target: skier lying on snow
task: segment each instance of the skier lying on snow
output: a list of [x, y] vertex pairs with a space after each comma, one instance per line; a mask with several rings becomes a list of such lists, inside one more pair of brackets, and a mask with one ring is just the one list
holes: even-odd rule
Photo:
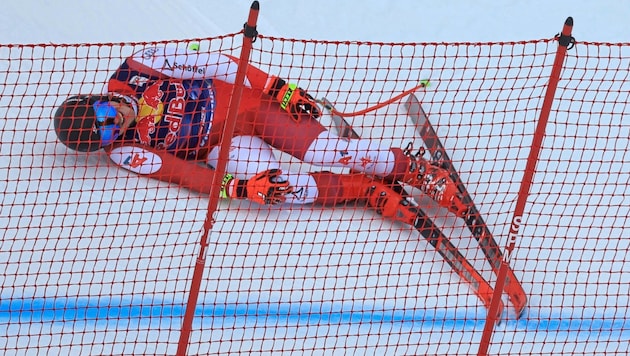
[[[217, 53], [188, 52], [156, 47], [143, 50], [126, 59], [110, 78], [106, 95], [78, 95], [66, 99], [54, 113], [54, 125], [59, 141], [73, 150], [86, 152], [104, 149], [114, 163], [130, 171], [205, 193], [209, 191], [218, 157], [222, 121], [226, 119], [238, 62], [235, 58]], [[317, 119], [320, 115], [317, 104], [305, 91], [249, 65], [243, 93], [221, 193], [223, 197], [247, 199], [263, 204], [291, 203], [332, 205], [357, 200], [367, 200], [373, 207], [379, 204], [379, 195], [396, 194], [381, 181], [396, 180], [419, 188], [442, 206], [461, 216], [466, 210], [447, 171], [406, 150], [386, 147], [376, 140], [366, 139], [346, 140], [327, 130]], [[315, 172], [281, 172], [279, 162], [272, 152], [273, 147], [315, 166], [348, 167], [359, 173], [338, 174], [325, 171]], [[378, 207], [384, 216], [394, 216], [397, 203]]]

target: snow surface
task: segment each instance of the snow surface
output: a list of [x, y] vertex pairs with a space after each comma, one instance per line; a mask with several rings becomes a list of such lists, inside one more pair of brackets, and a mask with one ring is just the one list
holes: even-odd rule
[[[2, 198], [0, 260], [3, 268], [0, 313], [0, 348], [33, 355], [37, 347], [59, 354], [173, 354], [181, 322], [182, 302], [192, 270], [188, 269], [205, 216], [206, 198], [118, 171], [96, 156], [51, 156], [64, 150], [56, 145], [48, 123], [40, 121], [35, 148], [7, 142], [30, 141], [30, 133], [19, 136], [14, 128], [31, 128], [32, 123], [3, 124], [0, 171], [9, 178]], [[476, 353], [486, 311], [463, 283], [457, 283], [439, 257], [419, 242], [416, 235], [361, 211], [340, 212], [307, 208], [291, 211], [260, 209], [245, 203], [232, 202], [216, 215], [218, 232], [236, 228], [243, 232], [236, 238], [219, 234], [209, 236], [213, 249], [207, 262], [210, 277], [201, 288], [216, 293], [202, 293], [191, 351], [199, 354], [304, 349], [313, 353], [430, 354]], [[625, 353], [630, 340], [628, 264], [625, 257], [630, 239], [623, 216], [630, 214], [627, 200], [611, 199], [619, 204], [619, 211], [609, 214], [604, 203], [593, 215], [605, 221], [588, 220], [593, 229], [579, 230], [570, 218], [557, 225], [561, 239], [542, 238], [518, 240], [526, 247], [541, 246], [539, 256], [516, 256], [516, 268], [524, 272], [523, 281], [531, 297], [528, 312], [521, 321], [510, 319], [497, 327], [490, 351], [497, 354], [538, 353]], [[262, 1], [258, 27], [265, 35], [291, 38], [407, 42], [455, 42], [514, 41], [553, 37], [569, 15], [575, 19], [574, 36], [581, 41], [630, 42], [630, 3], [623, 1], [331, 1], [276, 1]], [[251, 1], [45, 1], [25, 0], [6, 2], [0, 15], [0, 40], [1, 44], [128, 42], [211, 37], [240, 31]], [[616, 137], [607, 176], [612, 184], [592, 193], [628, 199], [623, 180], [628, 181], [628, 126], [620, 125], [617, 132], [601, 133]], [[15, 109], [3, 101], [0, 109], [8, 118], [46, 116], [41, 107]], [[4, 301], [11, 297], [31, 301], [20, 310], [34, 310], [29, 316]], [[587, 275], [609, 288], [607, 293], [585, 287]], [[120, 191], [120, 186], [143, 187], [132, 192]], [[143, 241], [142, 236], [168, 236], [154, 241]], [[556, 188], [560, 194], [575, 186], [567, 185]], [[531, 207], [545, 213], [544, 203]], [[276, 220], [285, 222], [279, 234]], [[146, 307], [165, 304], [159, 311]], [[5, 82], [2, 90], [16, 90]], [[115, 190], [113, 196], [95, 194]], [[76, 191], [76, 181], [81, 182], [83, 190]], [[474, 241], [463, 248], [476, 249]], [[577, 142], [586, 149], [591, 142]], [[146, 282], [126, 283], [128, 278]], [[605, 232], [613, 238], [601, 241]], [[130, 265], [139, 259], [144, 265]], [[574, 232], [576, 239], [565, 238]]]

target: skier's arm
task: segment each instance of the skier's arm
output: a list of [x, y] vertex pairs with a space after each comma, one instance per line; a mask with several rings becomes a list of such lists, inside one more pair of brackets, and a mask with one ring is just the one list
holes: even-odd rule
[[[173, 183], [185, 188], [202, 193], [209, 194], [215, 171], [209, 167], [201, 165], [196, 162], [183, 160], [165, 151], [142, 145], [126, 143], [119, 143], [107, 148], [110, 159], [119, 166], [135, 173], [166, 182]], [[262, 204], [275, 204], [285, 202], [285, 195], [293, 191], [287, 180], [282, 179], [280, 170], [268, 170], [261, 172], [247, 180], [236, 179], [229, 174], [224, 175], [221, 193], [222, 198], [247, 199]]]
[[[152, 47], [136, 53], [126, 61], [131, 69], [159, 77], [163, 76], [178, 79], [211, 79], [218, 80], [234, 85], [238, 64], [238, 58], [216, 52], [203, 52], [180, 50], [169, 47]], [[320, 116], [319, 109], [313, 97], [303, 89], [276, 76], [270, 75], [249, 64], [246, 72], [245, 85], [253, 89], [260, 90], [274, 99], [297, 121], [303, 115], [311, 116], [316, 118]]]
[[[158, 76], [184, 80], [189, 79], [211, 79], [223, 81], [230, 84], [234, 84], [238, 67], [238, 60], [234, 57], [215, 52], [205, 52], [191, 51], [169, 47], [151, 47], [136, 53], [129, 58], [128, 62], [130, 67], [143, 73], [152, 73]], [[245, 86], [256, 89], [263, 89], [268, 78], [266, 73], [252, 66], [252, 70], [248, 70], [245, 80]]]

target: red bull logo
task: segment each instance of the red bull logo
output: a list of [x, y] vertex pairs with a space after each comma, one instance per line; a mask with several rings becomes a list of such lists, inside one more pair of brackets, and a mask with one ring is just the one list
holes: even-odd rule
[[184, 87], [181, 83], [174, 82], [170, 84], [175, 87], [175, 96], [169, 102], [167, 112], [164, 118], [165, 122], [168, 122], [168, 132], [164, 139], [164, 141], [158, 144], [158, 148], [168, 148], [176, 141], [182, 120], [185, 113], [186, 102], [185, 97], [186, 91]]
[[153, 116], [148, 116], [141, 118], [137, 121], [135, 129], [136, 129], [136, 135], [140, 143], [146, 145], [150, 145], [152, 136], [155, 132], [156, 128], [155, 122]]
[[162, 98], [164, 95], [164, 91], [160, 89], [164, 81], [157, 81], [146, 88], [138, 102], [139, 109], [138, 116], [136, 120], [136, 130], [138, 139], [141, 144], [149, 145], [151, 144], [152, 136], [156, 131], [156, 124], [161, 120], [164, 109], [164, 105], [162, 102]]
[[164, 93], [160, 88], [164, 81], [158, 81], [148, 87], [142, 94], [142, 98], [145, 104], [152, 108], [156, 109], [162, 104], [161, 100], [164, 94]]
[[[174, 96], [169, 95], [170, 99], [165, 113], [163, 100], [166, 92], [160, 88], [163, 86], [164, 81], [157, 81], [146, 88], [138, 102], [139, 106], [139, 112], [136, 122], [136, 135], [137, 139], [141, 144], [148, 145], [153, 145], [159, 149], [166, 149], [172, 146], [177, 140], [186, 108], [186, 91], [182, 83], [176, 82], [169, 82], [169, 94], [174, 89]], [[158, 134], [158, 130], [160, 131], [159, 136], [154, 144], [153, 140]], [[166, 126], [167, 130], [165, 134], [163, 130]]]

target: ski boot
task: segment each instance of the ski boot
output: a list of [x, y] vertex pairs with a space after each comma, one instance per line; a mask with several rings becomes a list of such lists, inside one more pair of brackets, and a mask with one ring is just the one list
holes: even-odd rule
[[417, 204], [409, 194], [398, 184], [390, 184], [384, 181], [373, 179], [366, 193], [366, 199], [369, 206], [376, 209], [376, 212], [386, 218], [402, 222], [409, 225], [416, 227], [419, 210]]
[[448, 171], [428, 161], [422, 157], [425, 149], [420, 149], [416, 154], [412, 152], [413, 148], [411, 142], [403, 152], [409, 158], [409, 163], [407, 173], [397, 180], [418, 188], [435, 201], [441, 206], [446, 208], [453, 213], [460, 217], [464, 216], [469, 207], [464, 202], [455, 182], [452, 180]]

